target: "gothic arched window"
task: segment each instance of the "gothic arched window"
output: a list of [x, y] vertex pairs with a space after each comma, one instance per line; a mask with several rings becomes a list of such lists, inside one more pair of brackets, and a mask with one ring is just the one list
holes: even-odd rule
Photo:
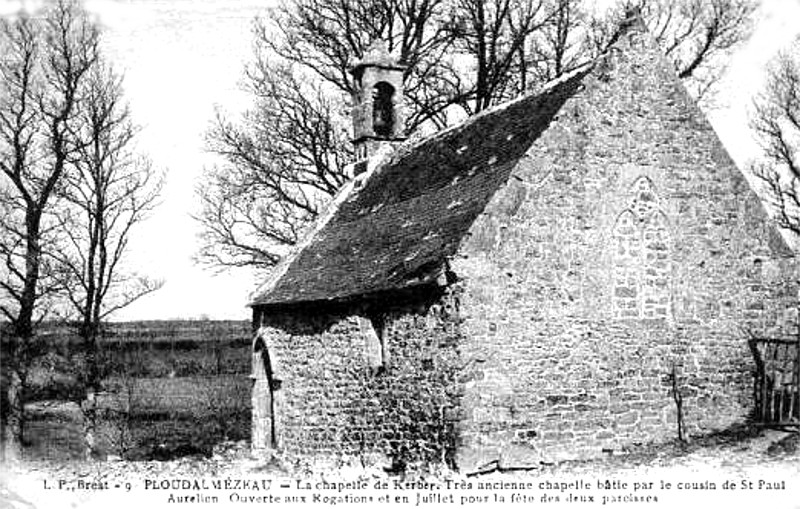
[[385, 82], [378, 82], [373, 89], [373, 131], [378, 136], [383, 136], [387, 137], [393, 135], [395, 120], [393, 98], [395, 90], [391, 85]]
[[636, 180], [632, 187], [632, 198], [626, 209], [617, 217], [613, 232], [613, 288], [612, 292], [615, 305], [615, 315], [620, 318], [640, 318], [661, 319], [668, 318], [670, 313], [670, 284], [671, 272], [670, 255], [671, 245], [668, 220], [660, 206], [658, 196], [650, 179], [643, 176]]

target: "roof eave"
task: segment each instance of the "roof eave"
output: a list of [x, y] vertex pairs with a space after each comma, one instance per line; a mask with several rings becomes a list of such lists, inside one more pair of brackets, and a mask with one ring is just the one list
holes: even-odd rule
[[261, 301], [257, 299], [246, 305], [251, 308], [284, 308], [300, 306], [321, 305], [346, 305], [353, 302], [383, 299], [387, 296], [393, 294], [407, 294], [423, 287], [427, 287], [443, 289], [454, 282], [447, 277], [447, 264], [445, 260], [439, 266], [424, 277], [409, 281], [400, 286], [386, 288], [360, 293], [324, 298], [303, 300], [297, 299], [291, 300]]

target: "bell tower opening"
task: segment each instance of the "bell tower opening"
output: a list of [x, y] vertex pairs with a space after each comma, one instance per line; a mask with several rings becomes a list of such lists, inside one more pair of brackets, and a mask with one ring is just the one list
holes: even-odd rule
[[391, 137], [394, 131], [394, 105], [393, 103], [394, 89], [391, 85], [385, 82], [378, 82], [373, 89], [373, 126], [376, 137]]

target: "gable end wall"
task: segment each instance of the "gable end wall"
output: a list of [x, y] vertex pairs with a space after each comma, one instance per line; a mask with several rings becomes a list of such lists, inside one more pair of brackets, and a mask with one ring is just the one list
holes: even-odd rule
[[[745, 419], [752, 406], [752, 364], [744, 331], [770, 335], [787, 334], [796, 302], [793, 266], [776, 231], [768, 224], [762, 206], [724, 150], [713, 131], [653, 44], [643, 34], [632, 32], [584, 81], [585, 89], [569, 100], [474, 224], [451, 264], [463, 287], [462, 308], [465, 343], [461, 352], [466, 371], [459, 462], [467, 471], [498, 459], [505, 467], [536, 465], [539, 461], [600, 455], [603, 449], [619, 450], [644, 443], [677, 438], [677, 420], [671, 372], [682, 397], [687, 434], [720, 429]], [[654, 196], [636, 192], [639, 184], [652, 187]], [[625, 245], [624, 234], [636, 239]]]

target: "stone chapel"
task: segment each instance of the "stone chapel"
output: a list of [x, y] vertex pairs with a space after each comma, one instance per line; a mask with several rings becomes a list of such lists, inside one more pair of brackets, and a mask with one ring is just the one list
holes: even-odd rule
[[752, 362], [747, 344], [748, 334], [776, 334], [793, 321], [797, 295], [793, 255], [749, 185], [641, 22], [627, 26], [607, 52], [589, 64], [537, 91], [486, 111], [455, 126], [418, 141], [403, 141], [402, 68], [384, 51], [370, 51], [353, 71], [360, 88], [354, 106], [356, 174], [294, 251], [279, 266], [253, 297], [253, 449], [274, 448], [297, 456], [361, 456], [396, 462], [442, 462], [465, 473], [488, 467], [527, 468], [546, 461], [589, 457], [677, 437], [676, 389], [682, 399], [682, 421], [688, 434], [711, 432], [744, 420], [752, 408]]

